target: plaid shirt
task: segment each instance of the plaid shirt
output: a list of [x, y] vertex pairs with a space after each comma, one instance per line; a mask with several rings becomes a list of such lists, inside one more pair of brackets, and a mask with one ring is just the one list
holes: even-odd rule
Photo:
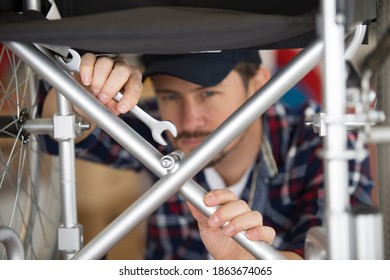
[[[314, 104], [309, 103], [294, 109], [278, 103], [273, 106], [262, 116], [264, 136], [262, 147], [255, 164], [249, 175], [244, 189], [240, 198], [249, 203], [252, 209], [261, 211], [265, 225], [273, 227], [277, 233], [273, 245], [275, 249], [293, 251], [304, 256], [304, 242], [307, 231], [314, 226], [322, 225], [325, 207], [323, 164], [321, 159], [317, 156], [322, 147], [322, 142], [320, 138], [304, 125], [304, 111], [309, 106], [319, 110]], [[207, 259], [207, 252], [200, 239], [197, 223], [192, 216], [183, 198], [175, 194], [148, 219], [148, 231], [146, 259]], [[76, 151], [79, 158], [107, 164], [117, 168], [128, 168], [139, 171], [145, 168], [133, 157], [104, 132], [98, 128], [84, 141], [77, 146]], [[361, 162], [349, 161], [349, 189], [351, 196], [351, 204], [371, 204], [370, 194], [373, 184], [369, 176], [369, 170], [368, 159]], [[126, 122], [151, 143], [155, 143], [152, 139], [148, 128], [127, 114], [122, 116]], [[202, 171], [193, 179], [208, 191], [210, 189]], [[153, 102], [147, 104], [149, 112], [157, 117], [157, 105]], [[48, 139], [45, 143], [49, 152], [56, 153], [56, 145]], [[355, 139], [354, 134], [349, 134], [349, 145], [353, 147]], [[157, 147], [163, 153], [170, 152], [172, 148]]]

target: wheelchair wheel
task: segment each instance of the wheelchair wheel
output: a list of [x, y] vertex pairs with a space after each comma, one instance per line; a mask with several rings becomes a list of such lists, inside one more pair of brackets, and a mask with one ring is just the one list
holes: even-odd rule
[[[25, 124], [37, 116], [37, 76], [20, 60], [7, 49], [0, 44], [0, 225], [13, 229], [18, 235], [23, 244], [26, 259], [51, 259], [56, 258], [56, 232], [60, 219], [61, 209], [57, 159], [42, 153], [36, 135], [27, 133], [24, 128]], [[0, 243], [0, 259], [8, 259], [4, 246]]]

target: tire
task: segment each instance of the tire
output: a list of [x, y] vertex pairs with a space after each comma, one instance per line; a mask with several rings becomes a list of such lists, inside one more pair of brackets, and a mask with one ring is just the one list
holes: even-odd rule
[[[31, 70], [6, 48], [0, 45], [0, 226], [11, 228], [17, 233], [23, 244], [25, 259], [52, 259], [57, 258], [57, 228], [60, 221], [61, 211], [59, 182], [58, 159], [43, 153], [35, 135], [29, 134], [23, 129], [23, 124], [37, 117], [37, 88], [36, 84], [37, 78]], [[4, 246], [0, 243], [0, 259], [8, 259]]]
[[[390, 157], [390, 146], [388, 142], [384, 145], [377, 145], [377, 154], [378, 162], [377, 160], [378, 172], [378, 186], [379, 208], [382, 214], [383, 212], [384, 238], [384, 250], [385, 254], [384, 259], [389, 260], [390, 258], [390, 203], [389, 205], [390, 197], [390, 184], [389, 186], [390, 178], [389, 173]], [[389, 78], [390, 72], [390, 59], [387, 59], [384, 63], [378, 74], [377, 82], [378, 94], [378, 108], [385, 113], [386, 119], [383, 125], [390, 126], [390, 82]], [[390, 3], [386, 0], [378, 0], [378, 15], [377, 20], [378, 26], [377, 33], [377, 37], [381, 39], [390, 26]]]

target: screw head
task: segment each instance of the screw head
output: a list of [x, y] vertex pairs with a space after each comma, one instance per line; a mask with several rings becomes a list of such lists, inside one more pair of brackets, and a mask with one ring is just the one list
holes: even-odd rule
[[174, 160], [172, 158], [168, 157], [163, 157], [161, 161], [161, 165], [165, 168], [167, 169], [171, 168], [174, 164]]

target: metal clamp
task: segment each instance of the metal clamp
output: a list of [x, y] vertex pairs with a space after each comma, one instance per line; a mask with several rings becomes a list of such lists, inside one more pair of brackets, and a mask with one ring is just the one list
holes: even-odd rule
[[181, 162], [184, 157], [184, 152], [183, 152], [180, 150], [175, 150], [175, 151], [162, 157], [161, 160], [161, 165], [169, 172], [171, 172], [177, 169], [179, 163]]
[[58, 228], [58, 247], [59, 251], [66, 253], [72, 254], [75, 253], [81, 249], [83, 245], [83, 226], [79, 224], [78, 224], [71, 228], [62, 227], [64, 226]]

